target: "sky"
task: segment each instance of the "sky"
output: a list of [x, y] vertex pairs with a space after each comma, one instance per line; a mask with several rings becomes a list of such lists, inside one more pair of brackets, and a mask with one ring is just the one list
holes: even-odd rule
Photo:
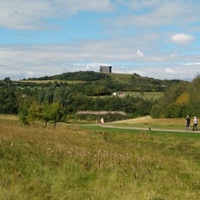
[[25, 78], [48, 76], [69, 72], [82, 71], [92, 71], [99, 72], [99, 66], [106, 65], [112, 66], [112, 73], [137, 74], [158, 79], [170, 79], [191, 80], [199, 74], [200, 68], [200, 0], [85, 0], [0, 0], [0, 80], [9, 77], [13, 80], [19, 80]]

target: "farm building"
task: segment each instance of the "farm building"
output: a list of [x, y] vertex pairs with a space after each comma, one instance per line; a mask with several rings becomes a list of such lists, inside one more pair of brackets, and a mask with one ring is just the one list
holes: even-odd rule
[[100, 66], [100, 72], [103, 73], [112, 73], [112, 66]]

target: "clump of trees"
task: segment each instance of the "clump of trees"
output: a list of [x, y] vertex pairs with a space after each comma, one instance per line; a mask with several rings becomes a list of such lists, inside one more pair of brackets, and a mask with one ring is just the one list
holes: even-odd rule
[[71, 80], [88, 81], [95, 81], [107, 78], [109, 78], [110, 77], [105, 74], [101, 73], [97, 73], [93, 71], [81, 71], [77, 72], [72, 72], [64, 73], [56, 75], [50, 76], [46, 76], [38, 78], [30, 78], [27, 80]]
[[151, 116], [157, 118], [162, 118], [160, 117], [169, 118], [175, 118], [184, 117], [189, 114], [189, 115], [196, 116], [200, 116], [200, 89], [199, 91], [200, 85], [200, 76], [199, 74], [191, 81], [193, 82], [186, 82], [172, 85], [165, 93], [163, 97], [160, 99], [158, 101], [152, 108], [151, 112]]
[[74, 93], [66, 89], [68, 88], [58, 87], [53, 89], [53, 86], [47, 88], [49, 89], [38, 91], [34, 101], [26, 101], [27, 97], [25, 97], [19, 109], [20, 118], [23, 123], [26, 124], [32, 123], [36, 120], [44, 121], [47, 126], [47, 122], [53, 122], [56, 126], [56, 123], [60, 121], [64, 121], [67, 115], [73, 115], [80, 119], [91, 119], [96, 120], [100, 117], [96, 115], [88, 117], [88, 116], [75, 115], [79, 111], [113, 111], [123, 111], [127, 113], [127, 116], [115, 115], [116, 116], [109, 115], [105, 116], [107, 121], [111, 121], [119, 119], [123, 119], [138, 116], [149, 115], [152, 105], [152, 101], [150, 101], [141, 97], [133, 97], [128, 95], [123, 98], [113, 96], [101, 98], [102, 97], [93, 98], [88, 96], [81, 93]]
[[164, 79], [165, 80], [156, 79], [149, 77], [143, 77], [138, 74], [134, 73], [131, 77], [131, 83], [132, 89], [133, 87], [135, 91], [144, 91], [148, 92], [153, 91], [166, 91], [166, 88], [174, 84], [185, 82], [177, 79], [170, 80]]
[[30, 104], [26, 101], [25, 100], [19, 109], [19, 117], [22, 122], [26, 125], [32, 123], [34, 124], [36, 120], [42, 121], [46, 124], [44, 125], [47, 126], [48, 122], [53, 122], [55, 128], [57, 122], [63, 121], [65, 116], [63, 110], [62, 106], [58, 103], [54, 103], [50, 104], [47, 103], [39, 104], [37, 102], [33, 102], [29, 105]]
[[2, 82], [1, 80], [0, 87], [0, 113], [13, 114], [17, 114], [18, 111], [17, 98], [15, 94], [15, 89], [13, 85], [12, 86], [12, 82], [9, 77], [6, 77]]

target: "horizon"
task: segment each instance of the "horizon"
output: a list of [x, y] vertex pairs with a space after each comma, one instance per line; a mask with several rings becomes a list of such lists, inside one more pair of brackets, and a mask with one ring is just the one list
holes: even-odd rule
[[63, 73], [79, 71], [90, 71], [99, 72], [99, 66], [104, 65], [109, 65], [113, 66], [113, 73], [130, 74], [136, 73], [142, 76], [151, 77], [157, 79], [166, 79], [193, 80], [200, 70], [200, 38], [199, 31], [200, 15], [199, 11], [200, 1], [193, 0], [189, 1], [184, 1], [176, 0], [172, 1], [164, 0], [106, 0], [98, 1], [90, 0], [86, 1], [80, 0], [35, 0], [34, 2], [30, 0], [2, 0], [0, 3], [0, 31], [1, 35], [0, 40], [0, 79], [7, 77], [16, 80], [32, 77], [37, 77], [50, 76]]

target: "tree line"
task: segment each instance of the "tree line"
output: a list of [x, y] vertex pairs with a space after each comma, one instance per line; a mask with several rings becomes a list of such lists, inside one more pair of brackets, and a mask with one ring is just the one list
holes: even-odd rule
[[[0, 113], [15, 114], [19, 114], [21, 121], [25, 124], [34, 123], [35, 120], [41, 120], [46, 124], [51, 121], [55, 124], [59, 121], [64, 121], [68, 115], [78, 118], [85, 118], [80, 115], [76, 115], [77, 111], [84, 111], [88, 110], [95, 111], [99, 111], [103, 110], [108, 111], [123, 111], [128, 114], [125, 116], [116, 115], [115, 117], [111, 116], [107, 116], [107, 120], [113, 120], [125, 118], [129, 118], [135, 116], [140, 116], [150, 114], [150, 112], [153, 102], [144, 98], [127, 95], [122, 98], [115, 96], [109, 95], [111, 96], [98, 97], [88, 95], [87, 90], [81, 90], [80, 85], [74, 84], [71, 85], [66, 83], [53, 81], [55, 82], [38, 85], [33, 86], [32, 84], [28, 85], [17, 85], [8, 78], [2, 81], [0, 85], [0, 101], [2, 106], [0, 106]], [[93, 94], [97, 89], [99, 92], [99, 88], [93, 88]], [[95, 117], [97, 118], [98, 116], [93, 116], [93, 120]], [[101, 93], [103, 93], [103, 88]]]
[[196, 116], [200, 116], [200, 89], [199, 91], [200, 85], [200, 76], [198, 73], [195, 78], [190, 82], [184, 82], [172, 85], [165, 93], [163, 97], [162, 98], [158, 100], [158, 102], [154, 104], [151, 110], [151, 116], [157, 118], [163, 117], [166, 118], [177, 118], [186, 117], [186, 115]]
[[[76, 84], [69, 84], [66, 82], [56, 82], [58, 81], [41, 83], [19, 82], [11, 81], [8, 76], [4, 80], [0, 81], [0, 114], [19, 114], [20, 118], [25, 124], [32, 123], [36, 120], [41, 120], [46, 124], [51, 121], [55, 124], [59, 121], [65, 121], [67, 117], [71, 117], [85, 119], [88, 117], [93, 120], [99, 116], [76, 115], [77, 112], [81, 110], [102, 111], [100, 110], [111, 111], [123, 111], [127, 113], [127, 116], [113, 115], [107, 116], [107, 120], [109, 121], [126, 118], [130, 118], [139, 116], [150, 115], [155, 118], [166, 117], [164, 118], [185, 117], [187, 114], [199, 116], [200, 114], [199, 104], [200, 100], [200, 92], [198, 88], [200, 87], [200, 77], [198, 74], [191, 82], [185, 81], [176, 81], [170, 82], [164, 81], [168, 85], [165, 89], [163, 97], [156, 100], [149, 100], [142, 97], [135, 97], [130, 95], [126, 95], [122, 98], [117, 96], [111, 96], [112, 92], [116, 89], [120, 89], [116, 91], [123, 91], [123, 87], [119, 83], [115, 84], [115, 80], [105, 77], [96, 81], [88, 81]], [[139, 83], [139, 79], [148, 85], [150, 79], [152, 85], [158, 85], [157, 80], [145, 77], [141, 78], [138, 74], [133, 74], [132, 79], [136, 79], [135, 84]]]

